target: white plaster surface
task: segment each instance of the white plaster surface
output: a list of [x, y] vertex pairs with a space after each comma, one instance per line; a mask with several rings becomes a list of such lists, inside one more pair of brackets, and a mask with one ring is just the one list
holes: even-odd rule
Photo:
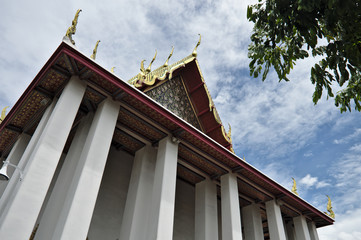
[[271, 201], [266, 202], [266, 209], [268, 225], [271, 240], [272, 239], [286, 240], [286, 238], [282, 217], [280, 207], [276, 202], [275, 200], [271, 200]]
[[297, 240], [309, 240], [311, 239], [310, 236], [307, 224], [307, 222], [304, 216], [300, 215], [302, 216], [294, 217], [293, 219], [295, 231], [296, 237]]
[[241, 218], [240, 214], [239, 201], [237, 181], [237, 178], [234, 174], [231, 173], [221, 176], [221, 188], [222, 220], [222, 240], [238, 240], [242, 239], [241, 224]]
[[315, 223], [313, 222], [309, 222], [307, 223], [310, 235], [311, 240], [319, 240], [319, 239]]
[[155, 173], [150, 219], [148, 227], [148, 240], [167, 240], [172, 239], [173, 234], [174, 212], [175, 199], [176, 179], [177, 165], [178, 147], [178, 143], [173, 142], [170, 137], [166, 137], [159, 142], [156, 164]]
[[217, 188], [215, 184], [211, 180], [208, 179], [196, 184], [195, 209], [195, 239], [200, 240], [218, 240], [218, 226], [217, 203]]
[[90, 224], [97, 196], [107, 158], [119, 111], [119, 104], [109, 99], [105, 99], [98, 107], [95, 114], [77, 165], [65, 202], [64, 207], [62, 211], [52, 239], [86, 239]]
[[28, 239], [32, 231], [53, 176], [64, 146], [85, 91], [85, 85], [80, 81], [78, 77], [72, 77], [62, 93], [33, 151], [30, 156], [30, 162], [14, 198], [9, 203], [9, 205], [2, 215], [0, 222], [0, 236], [6, 236], [10, 239], [15, 240], [21, 240]]
[[99, 191], [90, 226], [88, 236], [89, 240], [115, 240], [119, 238], [119, 232], [123, 216], [128, 189], [134, 157], [123, 151], [118, 151], [113, 146], [110, 150], [103, 176]]
[[147, 222], [151, 220], [149, 218], [152, 195], [154, 177], [155, 165], [157, 151], [151, 146], [145, 146], [136, 152], [129, 187], [120, 234], [120, 240], [132, 240], [147, 239]]
[[245, 240], [246, 239], [263, 239], [264, 237], [262, 222], [260, 209], [258, 205], [256, 204], [252, 204], [242, 208], [242, 220], [244, 231]]

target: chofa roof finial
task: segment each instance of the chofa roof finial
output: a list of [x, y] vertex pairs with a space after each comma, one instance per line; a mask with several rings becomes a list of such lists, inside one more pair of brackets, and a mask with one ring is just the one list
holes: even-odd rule
[[164, 67], [168, 67], [168, 62], [172, 55], [174, 50], [174, 46], [172, 46], [172, 50], [166, 61], [163, 66]]
[[199, 35], [199, 42], [198, 40], [197, 44], [194, 49], [192, 53], [192, 56], [197, 57], [197, 47], [200, 45], [201, 41], [201, 34], [197, 34]]
[[94, 60], [95, 60], [97, 52], [97, 49], [100, 42], [100, 41], [99, 39], [96, 43], [95, 47], [93, 51], [93, 54], [89, 57]]
[[327, 195], [326, 195], [328, 199], [327, 207], [327, 211], [330, 213], [325, 212], [325, 214], [329, 216], [334, 219], [335, 218], [335, 214], [332, 209], [331, 200], [329, 196]]
[[72, 44], [75, 45], [75, 41], [72, 38], [72, 34], [73, 36], [76, 32], [76, 26], [78, 21], [79, 13], [83, 10], [79, 9], [78, 9], [74, 18], [72, 22], [72, 24], [67, 30], [65, 36], [68, 37]]
[[0, 119], [0, 123], [5, 119], [6, 115], [6, 111], [8, 107], [7, 105], [6, 107], [4, 107], [1, 113]]
[[151, 66], [154, 61], [155, 61], [157, 54], [157, 49], [155, 52], [155, 55], [149, 65], [147, 69], [146, 68], [146, 73], [152, 72], [151, 71]]
[[291, 190], [294, 194], [298, 196], [296, 184], [296, 180], [292, 177], [293, 181], [293, 185]]

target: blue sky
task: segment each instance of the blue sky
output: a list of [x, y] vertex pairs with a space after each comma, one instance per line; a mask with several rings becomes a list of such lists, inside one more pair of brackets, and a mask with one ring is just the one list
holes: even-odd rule
[[98, 50], [97, 61], [106, 68], [116, 67], [115, 72], [121, 79], [127, 80], [138, 73], [140, 61], [145, 58], [148, 64], [157, 48], [158, 54], [154, 68], [164, 63], [173, 45], [175, 49], [170, 64], [190, 54], [198, 40], [198, 33], [202, 33], [202, 43], [198, 49], [198, 58], [201, 69], [224, 125], [231, 124], [235, 153], [241, 157], [245, 156], [247, 161], [287, 188], [291, 188], [293, 176], [297, 181], [299, 194], [302, 198], [325, 212], [327, 202], [326, 193], [331, 196], [336, 217], [334, 226], [324, 228], [319, 230], [320, 239], [361, 239], [361, 232], [359, 228], [361, 224], [361, 204], [359, 200], [361, 196], [361, 134], [360, 113], [356, 112], [340, 114], [332, 99], [327, 101], [323, 98], [315, 107], [312, 101], [313, 86], [309, 81], [310, 68], [316, 60], [312, 59], [298, 62], [290, 77], [293, 81], [279, 83], [274, 72], [270, 72], [268, 79], [263, 83], [258, 79], [253, 79], [249, 76], [247, 52], [252, 26], [246, 19], [246, 6], [256, 1], [162, 1], [158, 0], [148, 1], [28, 1], [2, 1], [0, 12], [0, 30], [2, 38], [0, 46], [0, 106], [12, 106], [60, 43], [78, 8], [84, 9], [80, 14], [77, 32], [73, 37], [79, 50], [90, 56], [97, 40], [101, 40]]

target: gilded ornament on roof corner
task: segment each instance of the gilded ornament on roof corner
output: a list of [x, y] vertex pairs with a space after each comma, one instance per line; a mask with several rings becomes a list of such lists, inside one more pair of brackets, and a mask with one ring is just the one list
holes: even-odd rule
[[199, 40], [196, 45], [192, 53], [193, 58], [194, 57], [197, 57], [197, 49], [201, 42], [201, 34], [197, 34], [199, 35]]
[[99, 39], [96, 43], [95, 47], [93, 51], [93, 54], [89, 57], [94, 60], [96, 59], [96, 57], [97, 51], [99, 43], [100, 43], [100, 41]]
[[0, 119], [0, 123], [5, 119], [6, 115], [6, 111], [9, 106], [5, 106], [7, 107], [4, 107], [1, 113]]
[[166, 61], [163, 65], [163, 67], [168, 67], [168, 63], [170, 58], [172, 57], [174, 49], [174, 46], [172, 46], [172, 48], [171, 52]]
[[330, 197], [327, 195], [326, 195], [328, 199], [327, 207], [327, 211], [330, 213], [324, 212], [324, 213], [330, 217], [334, 219], [335, 219], [335, 214], [332, 209], [332, 205]]
[[73, 36], [76, 32], [76, 28], [78, 21], [79, 13], [83, 10], [79, 9], [78, 9], [72, 22], [72, 24], [67, 30], [65, 36], [68, 37], [72, 44], [75, 45], [75, 41], [72, 38], [72, 34]]
[[291, 190], [294, 194], [298, 196], [296, 182], [296, 181], [292, 176], [293, 181], [293, 185]]
[[152, 72], [151, 71], [151, 66], [155, 60], [157, 55], [157, 49], [155, 52], [155, 55], [151, 61], [149, 65], [145, 71], [148, 73]]
[[112, 67], [111, 70], [112, 73], [114, 73], [114, 71], [115, 67]]

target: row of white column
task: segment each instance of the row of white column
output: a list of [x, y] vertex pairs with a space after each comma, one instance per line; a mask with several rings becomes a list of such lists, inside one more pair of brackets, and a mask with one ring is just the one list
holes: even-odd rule
[[[19, 240], [28, 239], [37, 223], [40, 224], [34, 239], [86, 239], [118, 115], [120, 105], [110, 99], [104, 100], [98, 107], [95, 113], [89, 113], [80, 124], [67, 154], [63, 162], [59, 160], [87, 86], [75, 75], [70, 80], [57, 102], [53, 102], [46, 111], [32, 137], [23, 134], [14, 146], [8, 157], [10, 162], [18, 165], [24, 172], [23, 180], [19, 181], [19, 172], [15, 171], [6, 186], [0, 186], [3, 191], [0, 201], [0, 238]], [[174, 139], [167, 137], [159, 142], [158, 150], [148, 145], [137, 152], [135, 156], [120, 233], [120, 240], [160, 239], [168, 240], [173, 238], [173, 230], [178, 144]], [[208, 179], [196, 185], [195, 239], [218, 239], [217, 189], [215, 184]], [[241, 216], [238, 193], [237, 177], [232, 173], [221, 176], [221, 203], [222, 239], [242, 239]], [[263, 239], [263, 231], [260, 211], [257, 205], [253, 204], [242, 209], [244, 234], [245, 239]], [[275, 200], [266, 203], [267, 218], [271, 239], [292, 240], [284, 228], [280, 209]], [[308, 227], [305, 218], [301, 216], [294, 219], [295, 231], [298, 240], [305, 239], [318, 239], [314, 224]], [[48, 194], [49, 187], [54, 177], [58, 164], [62, 164], [61, 169], [53, 183], [53, 190]]]

